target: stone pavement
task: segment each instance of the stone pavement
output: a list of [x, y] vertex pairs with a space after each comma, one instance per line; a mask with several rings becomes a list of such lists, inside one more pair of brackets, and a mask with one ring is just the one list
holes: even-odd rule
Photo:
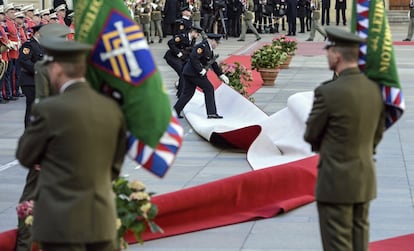
[[[412, 132], [414, 124], [414, 114], [412, 110], [414, 99], [414, 90], [412, 84], [414, 64], [414, 46], [395, 46], [396, 58], [401, 82], [406, 101], [406, 112], [400, 121], [386, 132], [377, 152], [378, 197], [372, 202], [370, 218], [371, 222], [371, 240], [374, 241], [414, 232], [414, 136]], [[143, 246], [139, 245], [131, 245], [129, 250], [175, 251], [173, 250], [228, 251], [290, 250], [301, 251], [321, 250], [317, 211], [314, 203], [312, 203], [271, 219], [253, 221], [145, 242]], [[125, 162], [123, 174], [142, 180], [150, 190], [159, 194], [177, 190], [249, 171], [251, 170], [246, 160], [246, 154], [242, 151], [216, 148], [197, 135], [183, 118], [182, 123], [185, 130], [184, 143], [173, 166], [162, 180], [143, 170], [135, 169], [135, 164], [129, 160]], [[0, 106], [0, 232], [16, 227], [15, 207], [21, 192], [27, 171], [19, 165], [14, 156], [18, 138], [23, 133], [24, 101], [23, 97], [17, 101]], [[262, 88], [254, 94], [255, 104], [269, 115], [285, 107], [287, 98], [293, 93], [312, 90], [321, 82], [330, 78], [333, 74], [328, 70], [324, 52], [316, 56], [294, 56], [289, 69], [282, 70], [277, 79], [275, 86]], [[155, 43], [150, 46], [171, 98], [171, 104], [175, 103], [175, 90], [173, 84], [177, 78], [175, 74], [162, 58], [167, 48], [165, 38], [162, 44]], [[254, 44], [254, 36], [248, 33], [246, 42], [237, 42], [237, 37], [222, 41], [217, 50], [222, 59]], [[407, 24], [392, 24], [391, 28], [394, 41], [400, 41], [406, 37]], [[270, 42], [275, 35], [265, 34], [261, 41]], [[296, 36], [299, 41], [307, 40], [307, 33]], [[315, 41], [323, 41], [322, 37], [317, 33]]]

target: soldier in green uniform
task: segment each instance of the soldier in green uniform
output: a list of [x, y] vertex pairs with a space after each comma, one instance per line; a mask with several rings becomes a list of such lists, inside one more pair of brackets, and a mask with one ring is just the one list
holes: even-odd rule
[[146, 1], [141, 3], [141, 8], [139, 16], [140, 22], [143, 32], [147, 39], [147, 42], [149, 43], [153, 42], [152, 43], [154, 42], [150, 40], [150, 32], [151, 14], [151, 8], [150, 1], [148, 0]]
[[119, 175], [126, 150], [126, 133], [124, 117], [117, 103], [93, 90], [84, 77], [86, 70], [86, 53], [93, 47], [76, 41], [56, 38], [39, 39], [40, 45], [44, 47], [48, 61], [47, 68], [52, 86], [58, 94], [44, 99], [33, 105], [30, 123], [19, 140], [16, 157], [22, 165], [28, 168], [40, 167], [36, 193], [32, 228], [33, 240], [41, 244], [43, 251], [68, 250], [89, 250], [112, 251], [116, 249], [116, 210], [111, 181]]
[[155, 34], [157, 34], [159, 38], [158, 42], [161, 43], [162, 43], [163, 37], [162, 24], [161, 26], [162, 17], [162, 13], [161, 13], [163, 6], [163, 4], [161, 0], [155, 0], [153, 4], [152, 3], [151, 20], [151, 28], [150, 26], [151, 32], [151, 44], [154, 40], [155, 36]]
[[313, 106], [306, 124], [304, 139], [311, 144], [312, 150], [320, 155], [315, 195], [317, 204], [322, 241], [324, 250], [343, 250], [364, 251], [368, 250], [369, 232], [369, 209], [370, 201], [376, 197], [376, 179], [374, 159], [375, 150], [381, 139], [385, 126], [385, 109], [379, 85], [367, 78], [358, 68], [359, 44], [364, 40], [351, 32], [327, 26], [326, 31], [330, 44], [326, 46], [329, 68], [338, 74], [337, 78], [327, 81], [315, 89]]
[[321, 16], [320, 5], [320, 1], [318, 0], [311, 0], [310, 7], [311, 5], [311, 29], [309, 37], [306, 41], [312, 41], [314, 40], [316, 31], [317, 31], [323, 36], [326, 38], [326, 33], [324, 29], [322, 27], [319, 21]]
[[241, 33], [240, 38], [236, 41], [245, 41], [245, 37], [247, 32], [247, 28], [248, 28], [254, 33], [256, 37], [256, 41], [260, 40], [261, 38], [258, 32], [254, 26], [253, 25], [254, 15], [253, 11], [254, 9], [254, 5], [253, 0], [246, 0], [246, 4], [243, 9], [242, 23], [241, 26]]

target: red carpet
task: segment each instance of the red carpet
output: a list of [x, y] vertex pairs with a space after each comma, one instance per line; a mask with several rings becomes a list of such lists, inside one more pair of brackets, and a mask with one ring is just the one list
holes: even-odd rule
[[[223, 60], [226, 63], [231, 63], [238, 62], [243, 65], [248, 69], [251, 70], [251, 59], [250, 55], [233, 55]], [[261, 78], [260, 73], [254, 70], [252, 70], [252, 77], [253, 81], [250, 82], [250, 87], [246, 88], [249, 95], [251, 95], [257, 91], [258, 89], [262, 87], [263, 81]], [[216, 75], [213, 71], [209, 70], [207, 74], [208, 78], [215, 87], [216, 89], [221, 83], [221, 81]]]
[[394, 40], [393, 45], [400, 46], [414, 46], [414, 41], [395, 41]]
[[377, 241], [370, 243], [369, 248], [370, 251], [414, 251], [414, 234], [409, 234], [388, 239]]
[[[216, 227], [262, 218], [268, 218], [314, 201], [314, 187], [316, 179], [316, 168], [318, 157], [314, 157], [282, 165], [249, 172], [197, 186], [153, 197], [152, 201], [159, 207], [159, 213], [155, 222], [164, 230], [164, 234], [145, 232], [143, 240], [149, 240]], [[135, 241], [133, 235], [128, 235], [127, 240], [132, 243]]]

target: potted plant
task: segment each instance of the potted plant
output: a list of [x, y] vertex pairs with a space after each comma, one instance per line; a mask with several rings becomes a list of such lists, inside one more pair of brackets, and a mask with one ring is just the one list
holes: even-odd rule
[[253, 79], [252, 78], [252, 72], [239, 62], [229, 63], [221, 62], [220, 65], [224, 74], [229, 78], [229, 84], [228, 84], [231, 88], [235, 90], [248, 99], [252, 102], [254, 102], [254, 101], [253, 97], [250, 97], [247, 91], [247, 88], [250, 87], [250, 83]]
[[286, 61], [282, 64], [281, 65], [281, 69], [285, 69], [289, 68], [289, 65], [292, 59], [292, 56], [295, 55], [295, 51], [297, 50], [297, 42], [295, 39], [287, 38], [286, 36], [282, 35], [282, 36], [274, 38], [272, 41], [272, 45], [281, 47], [282, 51], [286, 52], [288, 56], [287, 55]]
[[269, 44], [263, 46], [255, 51], [251, 57], [251, 63], [252, 69], [256, 69], [261, 75], [265, 85], [274, 85], [274, 81], [276, 78], [279, 71], [279, 67], [282, 63], [286, 61], [287, 57], [287, 53], [282, 50], [280, 46]]

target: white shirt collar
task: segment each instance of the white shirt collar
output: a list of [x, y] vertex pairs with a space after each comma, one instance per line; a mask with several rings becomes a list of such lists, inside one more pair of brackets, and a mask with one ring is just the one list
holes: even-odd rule
[[62, 85], [59, 91], [61, 92], [59, 93], [63, 93], [67, 88], [75, 83], [80, 82], [85, 82], [85, 78], [78, 78], [76, 79], [72, 79], [68, 81]]

